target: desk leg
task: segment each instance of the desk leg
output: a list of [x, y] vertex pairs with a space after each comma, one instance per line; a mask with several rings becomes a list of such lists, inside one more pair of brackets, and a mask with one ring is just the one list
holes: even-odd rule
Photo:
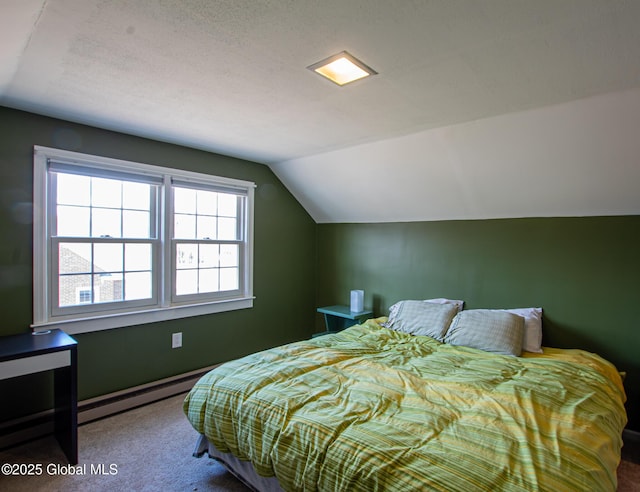
[[325, 327], [327, 332], [331, 332], [333, 328], [333, 316], [327, 315], [329, 314], [324, 313]]
[[55, 435], [70, 464], [74, 465], [78, 463], [77, 428], [77, 351], [75, 347], [70, 350], [70, 365], [58, 368], [54, 370], [54, 401], [55, 405], [54, 424], [54, 429]]

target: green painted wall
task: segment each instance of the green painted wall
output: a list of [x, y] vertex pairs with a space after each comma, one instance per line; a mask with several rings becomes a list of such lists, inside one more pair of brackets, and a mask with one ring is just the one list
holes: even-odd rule
[[552, 218], [377, 224], [326, 224], [318, 226], [318, 305], [348, 304], [350, 289], [365, 289], [365, 307], [373, 307], [376, 315], [387, 315], [389, 306], [398, 300], [446, 297], [465, 300], [467, 308], [500, 308], [541, 306], [544, 310], [543, 329], [545, 346], [583, 348], [600, 354], [628, 373], [625, 383], [628, 399], [629, 428], [640, 430], [640, 263], [640, 216], [618, 217]]
[[[0, 107], [0, 308], [3, 318], [0, 335], [28, 332], [32, 317], [31, 249], [32, 147], [40, 145], [253, 181], [258, 185], [255, 206], [254, 309], [231, 312], [79, 335], [79, 392], [82, 400], [210, 365], [261, 349], [304, 338], [321, 329], [322, 318], [315, 313], [315, 306], [349, 302], [350, 289], [365, 288], [365, 305], [384, 315], [395, 300], [448, 296], [465, 300], [467, 308], [538, 306], [544, 307], [544, 344], [562, 347], [578, 347], [598, 352], [629, 373], [626, 382], [630, 428], [640, 430], [640, 319], [637, 315], [640, 272], [640, 216], [619, 217], [561, 218], [378, 224], [316, 224], [267, 167], [255, 163], [89, 127]], [[50, 375], [44, 373], [0, 382], [3, 403], [0, 407], [0, 422], [50, 407], [51, 400]], [[183, 349], [170, 349], [171, 332], [183, 331]]]
[[[265, 348], [308, 337], [313, 330], [315, 303], [316, 224], [267, 166], [224, 156], [93, 128], [0, 107], [0, 311], [3, 321], [0, 325], [0, 336], [28, 332], [32, 317], [32, 154], [34, 145], [39, 145], [252, 181], [257, 184], [255, 206], [254, 307], [250, 309], [78, 335], [79, 349], [79, 398], [86, 399], [207, 366]], [[50, 374], [22, 377], [0, 382], [3, 403], [0, 407], [0, 422], [51, 407]], [[183, 348], [171, 349], [171, 332], [183, 332]]]

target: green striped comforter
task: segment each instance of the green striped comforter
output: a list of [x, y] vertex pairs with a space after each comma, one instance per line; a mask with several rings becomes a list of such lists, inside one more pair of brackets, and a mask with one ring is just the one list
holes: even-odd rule
[[284, 490], [407, 490], [473, 491], [486, 490], [614, 491], [621, 446], [621, 433], [626, 421], [623, 386], [615, 367], [596, 355], [577, 350], [544, 349], [544, 354], [528, 354], [519, 358], [492, 354], [473, 349], [442, 344], [430, 338], [408, 335], [383, 328], [374, 319], [339, 333], [277, 347], [224, 364], [202, 377], [185, 399], [184, 410], [194, 428], [220, 450], [252, 462], [259, 475], [276, 476]]

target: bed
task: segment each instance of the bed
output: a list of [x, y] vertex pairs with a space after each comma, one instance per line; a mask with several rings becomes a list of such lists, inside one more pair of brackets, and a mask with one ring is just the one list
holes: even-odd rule
[[446, 491], [497, 490], [616, 491], [616, 474], [622, 444], [621, 435], [626, 422], [625, 397], [620, 374], [610, 362], [588, 351], [539, 347], [540, 333], [527, 331], [528, 317], [504, 310], [460, 310], [460, 306], [442, 302], [437, 309], [425, 301], [404, 301], [393, 306], [388, 317], [372, 319], [337, 333], [276, 347], [223, 364], [202, 377], [184, 399], [184, 413], [200, 435], [194, 455], [207, 454], [223, 463], [254, 490], [363, 490], [431, 490]]

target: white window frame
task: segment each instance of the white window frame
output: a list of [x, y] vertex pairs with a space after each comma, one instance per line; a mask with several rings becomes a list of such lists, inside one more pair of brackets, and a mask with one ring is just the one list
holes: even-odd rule
[[[182, 170], [79, 153], [34, 145], [33, 288], [33, 330], [60, 328], [71, 334], [90, 332], [253, 307], [253, 228], [255, 183], [251, 182]], [[52, 240], [49, 228], [49, 216], [54, 205], [49, 190], [49, 162], [60, 162], [98, 171], [133, 173], [148, 175], [161, 180], [158, 203], [159, 227], [158, 233], [159, 251], [154, 266], [156, 299], [153, 305], [137, 306], [133, 302], [131, 307], [104, 311], [80, 312], [61, 315], [52, 306], [52, 283], [57, 282], [58, 272], [53, 270], [57, 263], [52, 254]], [[233, 190], [246, 198], [241, 210], [242, 218], [240, 257], [242, 276], [239, 289], [227, 295], [201, 296], [173, 296], [175, 273], [172, 197], [174, 182], [176, 187], [183, 183], [223, 190]]]

